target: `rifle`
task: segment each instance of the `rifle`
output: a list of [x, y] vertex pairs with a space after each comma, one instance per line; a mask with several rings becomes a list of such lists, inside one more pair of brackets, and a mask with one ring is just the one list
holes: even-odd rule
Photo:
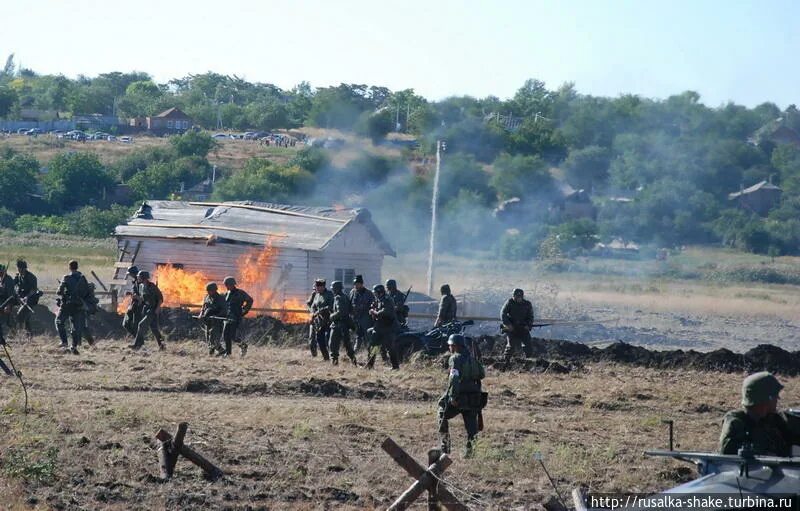
[[409, 296], [412, 289], [412, 286], [410, 286], [404, 296], [404, 305], [407, 301]]
[[224, 321], [231, 321], [230, 318], [218, 316], [204, 316], [199, 315], [195, 316], [191, 316], [195, 319], [204, 320], [206, 319]]

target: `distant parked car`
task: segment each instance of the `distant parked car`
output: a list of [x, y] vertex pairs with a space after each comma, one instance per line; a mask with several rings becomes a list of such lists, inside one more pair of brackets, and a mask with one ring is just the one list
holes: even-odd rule
[[117, 139], [117, 137], [112, 135], [109, 135], [107, 138], [108, 141], [116, 141]]
[[28, 130], [28, 128], [20, 128], [15, 132], [18, 134], [25, 134]]
[[131, 143], [133, 142], [133, 138], [129, 136], [123, 136], [118, 138], [118, 140], [123, 143]]
[[42, 130], [38, 128], [31, 128], [24, 133], [29, 136], [37, 136], [42, 133]]
[[217, 133], [213, 135], [212, 138], [217, 139], [227, 139], [230, 137], [226, 134], [222, 133]]

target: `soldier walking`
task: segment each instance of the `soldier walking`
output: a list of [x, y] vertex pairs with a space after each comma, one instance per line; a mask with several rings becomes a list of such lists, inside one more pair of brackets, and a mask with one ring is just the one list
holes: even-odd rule
[[159, 320], [160, 307], [163, 303], [163, 295], [157, 285], [150, 281], [150, 274], [146, 271], [139, 271], [137, 275], [139, 292], [138, 301], [140, 302], [141, 314], [141, 319], [138, 325], [134, 344], [130, 346], [131, 349], [138, 350], [143, 346], [146, 334], [148, 329], [152, 332], [159, 346], [159, 350], [164, 351], [166, 347], [159, 329], [158, 319]]
[[254, 303], [253, 298], [246, 292], [238, 288], [234, 277], [228, 276], [223, 281], [227, 291], [225, 297], [225, 301], [227, 308], [227, 317], [223, 327], [223, 336], [225, 343], [225, 356], [231, 356], [233, 342], [239, 343], [242, 358], [246, 355], [248, 346], [246, 342], [237, 337], [239, 327], [244, 316], [248, 314]]
[[327, 343], [330, 335], [331, 315], [334, 303], [334, 296], [332, 292], [326, 288], [326, 281], [322, 278], [315, 280], [315, 290], [310, 305], [310, 311], [312, 315], [312, 321], [313, 333], [311, 341], [311, 348], [312, 356], [316, 356], [317, 347], [326, 362], [330, 359]]
[[14, 279], [14, 285], [16, 296], [16, 301], [20, 307], [17, 312], [17, 327], [23, 326], [29, 339], [32, 337], [32, 328], [31, 324], [32, 308], [37, 305], [41, 294], [38, 289], [38, 282], [36, 276], [32, 273], [28, 271], [28, 266], [26, 261], [20, 259], [16, 263], [18, 272]]
[[382, 347], [388, 351], [391, 364], [393, 370], [398, 370], [400, 361], [395, 339], [398, 326], [394, 303], [386, 293], [383, 285], [379, 284], [372, 287], [375, 298], [369, 313], [374, 321], [374, 326], [367, 331], [370, 339], [367, 368], [372, 369], [378, 353]]
[[457, 304], [455, 297], [452, 294], [449, 284], [445, 284], [440, 287], [440, 292], [442, 296], [439, 307], [436, 320], [433, 327], [438, 327], [456, 320]]
[[356, 327], [356, 335], [355, 350], [356, 352], [367, 346], [367, 332], [373, 325], [373, 320], [369, 313], [371, 307], [374, 300], [374, 294], [364, 286], [364, 281], [362, 275], [356, 275], [353, 282], [354, 286], [350, 293], [350, 300], [352, 307], [352, 317]]
[[405, 304], [407, 295], [398, 290], [396, 281], [393, 279], [388, 279], [385, 284], [387, 293], [392, 299], [395, 305], [397, 319], [401, 327], [405, 327], [406, 325], [409, 311], [409, 307]]
[[343, 283], [335, 280], [332, 284], [332, 290], [334, 295], [332, 312], [330, 317], [331, 321], [330, 338], [329, 346], [331, 361], [333, 365], [338, 365], [339, 353], [340, 344], [344, 344], [347, 355], [353, 364], [357, 366], [356, 356], [353, 347], [350, 336], [351, 325], [353, 325], [353, 321], [350, 315], [351, 309], [350, 300], [343, 292]]
[[226, 352], [221, 343], [221, 339], [224, 326], [224, 319], [227, 315], [227, 305], [224, 296], [218, 292], [218, 285], [214, 282], [209, 282], [206, 286], [207, 293], [204, 299], [202, 308], [199, 317], [204, 325], [204, 331], [205, 337], [209, 350], [209, 355], [217, 354], [222, 355]]
[[530, 332], [533, 326], [534, 316], [532, 303], [524, 298], [524, 290], [517, 288], [513, 290], [512, 297], [504, 305], [501, 311], [502, 328], [506, 335], [507, 343], [504, 352], [505, 366], [509, 364], [514, 353], [518, 351], [522, 348], [526, 357], [530, 358], [533, 354]]
[[482, 364], [469, 354], [464, 336], [457, 334], [452, 334], [448, 340], [448, 346], [451, 354], [448, 362], [449, 372], [448, 385], [444, 395], [440, 398], [438, 413], [440, 445], [442, 452], [449, 453], [451, 448], [449, 429], [449, 420], [460, 414], [463, 419], [467, 434], [465, 457], [471, 457], [475, 440], [480, 428], [479, 417], [482, 409], [485, 404], [480, 381], [485, 377], [485, 371]]
[[75, 355], [79, 354], [77, 347], [80, 343], [86, 322], [86, 306], [85, 301], [90, 293], [89, 283], [79, 270], [79, 263], [74, 260], [69, 262], [70, 273], [63, 277], [57, 292], [59, 305], [59, 309], [55, 319], [56, 328], [61, 341], [60, 346], [65, 349], [68, 347], [66, 324], [67, 319], [71, 324], [71, 343], [69, 350]]
[[130, 301], [128, 305], [124, 316], [122, 325], [131, 336], [135, 337], [137, 333], [138, 325], [141, 320], [141, 303], [139, 291], [138, 274], [139, 271], [137, 266], [131, 266], [127, 269], [126, 276], [126, 280], [131, 278], [131, 289], [126, 291], [126, 295], [130, 297]]
[[3, 321], [9, 329], [11, 326], [11, 319], [13, 312], [13, 305], [16, 297], [14, 289], [14, 279], [8, 275], [6, 266], [1, 264], [0, 265], [0, 325]]

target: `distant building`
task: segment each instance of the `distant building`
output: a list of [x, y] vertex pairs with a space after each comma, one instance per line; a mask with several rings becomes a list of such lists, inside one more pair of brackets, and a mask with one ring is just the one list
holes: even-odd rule
[[213, 183], [210, 177], [187, 189], [180, 191], [178, 195], [180, 196], [182, 200], [189, 201], [203, 201], [208, 200], [213, 192]]
[[770, 210], [776, 206], [780, 201], [782, 193], [782, 189], [768, 181], [762, 181], [748, 188], [743, 188], [738, 192], [729, 194], [728, 198], [732, 201], [736, 201], [737, 205], [742, 209], [754, 212], [761, 216], [766, 216]]
[[751, 144], [759, 145], [765, 142], [770, 142], [777, 145], [790, 144], [800, 147], [800, 134], [794, 129], [787, 125], [785, 117], [780, 117], [767, 123], [757, 130], [748, 140]]
[[130, 126], [138, 129], [152, 132], [158, 134], [185, 133], [193, 124], [193, 120], [178, 108], [173, 107], [154, 116], [140, 117], [130, 119]]
[[585, 190], [581, 189], [577, 190], [573, 188], [566, 182], [557, 182], [556, 186], [558, 191], [558, 196], [551, 206], [551, 210], [558, 213], [562, 220], [573, 220], [583, 218], [595, 219], [597, 214], [597, 210], [591, 200], [589, 193]]

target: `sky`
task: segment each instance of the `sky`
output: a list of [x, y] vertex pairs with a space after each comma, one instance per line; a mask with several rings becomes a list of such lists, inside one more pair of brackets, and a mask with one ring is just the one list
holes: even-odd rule
[[800, 102], [800, 29], [800, 1], [694, 0], [629, 1], [449, 0], [362, 1], [352, 0], [213, 0], [175, 1], [12, 0], [4, 3], [0, 25], [0, 59], [13, 52], [20, 64], [39, 73], [92, 76], [109, 71], [146, 71], [158, 82], [210, 70], [289, 88], [304, 80], [319, 88], [344, 82], [386, 86], [395, 91], [410, 88], [432, 100], [458, 95], [511, 97], [527, 78], [542, 79], [551, 89], [572, 81], [580, 93], [607, 96], [631, 93], [659, 99], [691, 89], [700, 93], [704, 104], [718, 106], [731, 101], [752, 107], [768, 100], [782, 108]]

